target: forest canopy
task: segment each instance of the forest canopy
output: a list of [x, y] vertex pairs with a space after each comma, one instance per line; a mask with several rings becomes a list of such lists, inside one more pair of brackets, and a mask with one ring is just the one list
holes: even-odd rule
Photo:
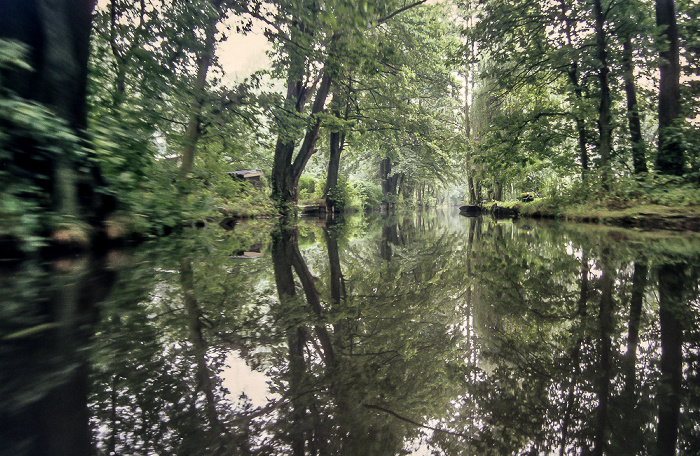
[[[137, 234], [158, 235], [188, 224], [223, 216], [294, 215], [299, 204], [321, 208], [327, 213], [384, 208], [468, 204], [517, 199], [522, 192], [565, 206], [593, 200], [637, 201], [684, 206], [700, 204], [700, 145], [699, 4], [692, 0], [665, 1], [385, 0], [246, 0], [103, 0], [67, 0], [49, 5], [11, 0], [0, 5], [0, 238], [20, 239], [24, 250], [43, 245], [47, 240], [89, 243]], [[226, 62], [236, 58], [236, 47], [223, 45], [231, 36], [262, 33], [269, 42], [266, 67], [239, 81], [227, 74]], [[262, 188], [231, 175], [240, 170], [262, 171]]]

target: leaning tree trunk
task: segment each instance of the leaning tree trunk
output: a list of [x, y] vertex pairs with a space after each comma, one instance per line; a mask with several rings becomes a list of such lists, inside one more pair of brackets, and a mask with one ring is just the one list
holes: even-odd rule
[[192, 101], [190, 107], [190, 111], [186, 129], [183, 149], [181, 155], [181, 163], [179, 175], [181, 182], [187, 179], [193, 168], [196, 149], [201, 134], [201, 115], [208, 71], [214, 58], [215, 48], [215, 36], [218, 23], [221, 17], [219, 9], [223, 0], [213, 0], [210, 5], [217, 10], [217, 15], [206, 25], [205, 34], [205, 40], [203, 53], [197, 58], [197, 70]]
[[[315, 147], [322, 121], [318, 115], [323, 111], [332, 81], [329, 72], [324, 70], [322, 78], [316, 94], [312, 110], [312, 123], [306, 132], [300, 150], [294, 158], [294, 140], [280, 133], [276, 146], [271, 181], [273, 197], [284, 213], [288, 212], [290, 206], [295, 205], [298, 199], [298, 183], [308, 161], [316, 151]], [[287, 98], [288, 102], [299, 98], [297, 79], [293, 74], [288, 79], [288, 91]], [[301, 109], [299, 102], [295, 106]]]
[[674, 0], [656, 0], [656, 23], [663, 31], [661, 36], [665, 39], [664, 50], [660, 54], [660, 82], [658, 111], [659, 123], [658, 155], [656, 163], [658, 171], [664, 174], [683, 175], [684, 161], [683, 150], [677, 135], [672, 130], [681, 115], [680, 88], [679, 40], [675, 12], [675, 5]]

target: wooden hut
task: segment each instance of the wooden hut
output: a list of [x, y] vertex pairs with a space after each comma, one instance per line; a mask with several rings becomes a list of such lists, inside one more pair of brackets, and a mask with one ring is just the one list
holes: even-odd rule
[[240, 179], [250, 183], [257, 189], [259, 190], [263, 188], [263, 183], [261, 177], [263, 175], [263, 171], [259, 170], [239, 170], [237, 171], [233, 171], [228, 173], [232, 178], [236, 179]]

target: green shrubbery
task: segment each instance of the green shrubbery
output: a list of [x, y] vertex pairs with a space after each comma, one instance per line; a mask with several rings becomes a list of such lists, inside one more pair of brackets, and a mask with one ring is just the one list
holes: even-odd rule
[[298, 200], [300, 204], [308, 204], [321, 197], [323, 192], [323, 183], [319, 185], [319, 180], [310, 176], [301, 176], [299, 180], [298, 187], [299, 196]]
[[[380, 185], [364, 181], [358, 181], [354, 182], [349, 180], [344, 176], [340, 176], [336, 187], [329, 194], [329, 199], [334, 202], [337, 210], [341, 212], [346, 211], [362, 211], [376, 209], [383, 203], [383, 196]], [[318, 179], [308, 176], [302, 176], [299, 182], [299, 204], [316, 204], [322, 199], [326, 183], [325, 178]]]
[[365, 181], [360, 181], [355, 184], [360, 198], [362, 202], [362, 209], [366, 211], [369, 210], [373, 210], [379, 208], [384, 202], [384, 196], [380, 185], [378, 184]]
[[615, 181], [606, 189], [600, 181], [591, 179], [587, 183], [577, 179], [565, 187], [555, 188], [549, 188], [543, 199], [536, 199], [532, 202], [520, 204], [521, 214], [526, 215], [536, 213], [544, 213], [552, 215], [557, 215], [564, 212], [571, 213], [593, 213], [601, 209], [608, 210], [620, 210], [651, 205], [659, 205], [673, 207], [688, 207], [700, 205], [700, 185], [688, 178], [664, 175], [648, 174], [627, 178], [620, 178]]
[[0, 236], [9, 236], [20, 240], [21, 248], [30, 250], [44, 244], [44, 236], [59, 225], [72, 221], [51, 211], [57, 204], [51, 198], [55, 190], [54, 169], [57, 158], [69, 166], [84, 160], [88, 153], [83, 144], [65, 122], [43, 106], [19, 97], [4, 87], [1, 70], [10, 69], [31, 69], [26, 63], [26, 48], [16, 43], [0, 39]]

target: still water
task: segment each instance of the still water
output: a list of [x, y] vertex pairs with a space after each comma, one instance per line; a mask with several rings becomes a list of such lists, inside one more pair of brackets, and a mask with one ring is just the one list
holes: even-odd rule
[[0, 455], [343, 455], [674, 454], [700, 454], [699, 278], [700, 236], [694, 235], [459, 217], [455, 211], [385, 218], [353, 218], [341, 223], [301, 221], [296, 226], [279, 226], [275, 220], [242, 222], [228, 230], [214, 225], [97, 258], [68, 258], [45, 264], [30, 261], [0, 270]]

